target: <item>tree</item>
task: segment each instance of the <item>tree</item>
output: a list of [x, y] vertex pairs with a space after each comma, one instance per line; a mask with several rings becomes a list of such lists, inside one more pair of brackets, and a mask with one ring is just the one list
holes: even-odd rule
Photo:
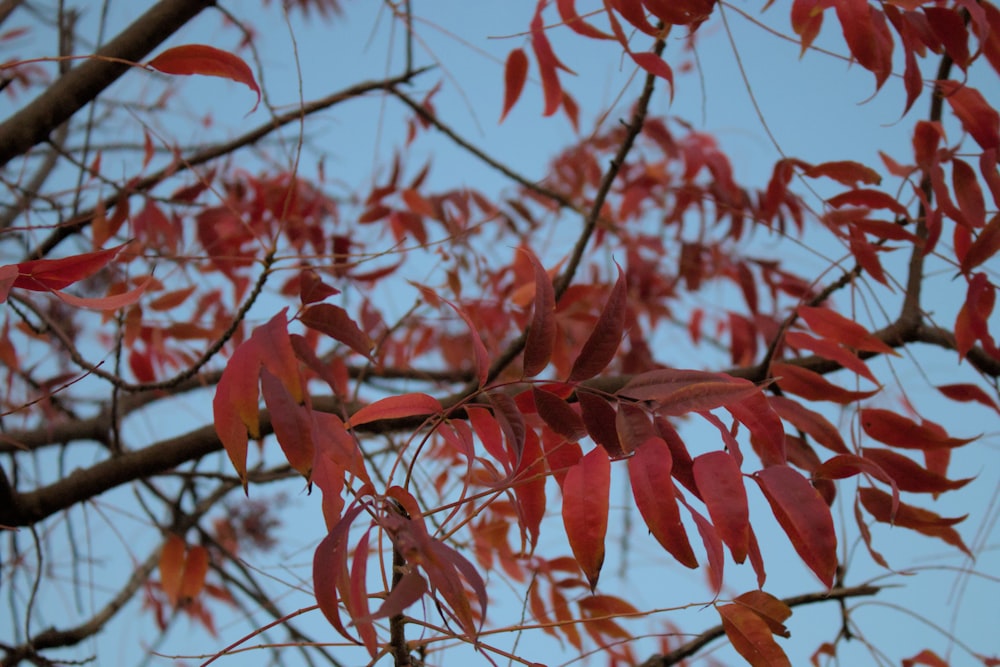
[[[436, 23], [449, 15], [410, 0], [369, 3], [305, 0], [238, 9], [202, 0], [162, 0], [137, 15], [109, 3], [99, 15], [22, 0], [0, 2], [3, 92], [13, 109], [0, 126], [3, 189], [0, 354], [3, 385], [0, 502], [6, 606], [1, 664], [110, 664], [101, 632], [131, 661], [165, 654], [196, 662], [193, 635], [167, 642], [169, 630], [195, 623], [213, 642], [201, 665], [256, 647], [271, 648], [236, 658], [282, 663], [290, 650], [310, 664], [444, 664], [467, 648], [478, 662], [532, 664], [596, 659], [614, 664], [672, 665], [726, 643], [751, 665], [831, 664], [837, 657], [908, 665], [999, 664], [993, 637], [962, 622], [980, 589], [995, 597], [996, 421], [1000, 354], [994, 338], [1000, 219], [999, 8], [986, 0], [801, 0], [752, 8], [706, 0], [512, 3], [502, 9], [517, 35], [481, 45], [479, 36], [503, 31], [462, 18], [465, 42]], [[791, 40], [790, 70], [834, 65], [852, 80], [876, 80], [870, 103], [888, 99], [898, 118], [876, 120], [874, 136], [906, 138], [860, 149], [835, 134], [837, 154], [815, 160], [811, 145], [768, 145], [767, 173], [741, 174], [713, 132], [673, 113], [698, 95], [700, 59], [732, 38], [736, 20], [778, 45]], [[374, 62], [385, 74], [329, 89], [330, 63], [305, 52], [359, 34], [358, 14], [387, 55], [332, 62], [342, 80]], [[547, 164], [522, 165], [490, 139], [500, 132], [522, 152], [571, 127], [574, 139]], [[886, 648], [895, 631], [872, 622], [869, 610], [900, 624], [915, 616], [936, 630]], [[693, 587], [685, 599], [654, 593], [639, 558], [650, 558], [668, 585]], [[501, 55], [502, 66], [465, 71], [479, 47]], [[369, 150], [346, 155], [324, 143], [359, 135]], [[592, 60], [606, 57], [618, 71], [606, 95]], [[461, 97], [471, 81], [488, 81], [495, 95]], [[945, 604], [932, 581], [943, 570], [953, 597]], [[359, 110], [330, 133], [330, 110]], [[815, 605], [828, 613], [817, 628], [801, 622]], [[319, 65], [325, 89], [313, 98], [310, 68]], [[304, 535], [302, 552], [292, 552], [289, 527]], [[260, 565], [274, 554], [289, 567]]]

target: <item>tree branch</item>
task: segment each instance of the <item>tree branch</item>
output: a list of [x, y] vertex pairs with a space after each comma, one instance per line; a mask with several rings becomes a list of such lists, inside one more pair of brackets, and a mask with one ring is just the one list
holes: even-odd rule
[[72, 69], [53, 83], [46, 91], [0, 125], [0, 168], [45, 140], [49, 134], [95, 98], [131, 67], [120, 61], [137, 62], [206, 8], [215, 4], [213, 0], [161, 0], [97, 52], [95, 57]]
[[[702, 633], [692, 640], [665, 655], [654, 655], [639, 665], [639, 667], [666, 667], [678, 664], [685, 659], [694, 655], [709, 643], [725, 634], [724, 627], [720, 624]], [[880, 587], [869, 585], [861, 585], [856, 587], [844, 588], [838, 588], [827, 591], [791, 597], [782, 600], [788, 607], [795, 607], [814, 603], [838, 600], [854, 597], [875, 595], [880, 591]]]

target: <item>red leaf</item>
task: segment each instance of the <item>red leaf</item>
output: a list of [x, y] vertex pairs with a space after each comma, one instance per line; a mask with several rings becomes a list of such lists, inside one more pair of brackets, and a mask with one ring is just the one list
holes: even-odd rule
[[814, 332], [821, 336], [835, 341], [860, 351], [898, 355], [893, 348], [855, 322], [829, 309], [815, 307], [799, 306], [798, 313]]
[[657, 412], [665, 416], [679, 416], [690, 412], [705, 411], [739, 402], [759, 392], [759, 388], [751, 382], [724, 374], [680, 369], [663, 369], [642, 373], [634, 377], [617, 394], [643, 401], [654, 401], [657, 405]]
[[969, 247], [961, 261], [961, 269], [963, 273], [967, 273], [993, 257], [1000, 249], [1000, 214], [995, 214], [980, 232], [976, 238]]
[[791, 636], [784, 623], [792, 614], [791, 608], [784, 602], [761, 590], [754, 590], [740, 595], [734, 599], [734, 602], [747, 607], [767, 623], [772, 633], [787, 638]]
[[359, 643], [355, 638], [348, 634], [340, 618], [339, 608], [341, 601], [349, 596], [349, 577], [347, 569], [348, 551], [347, 540], [352, 523], [365, 508], [361, 505], [357, 505], [345, 513], [341, 519], [318, 545], [314, 554], [313, 567], [313, 579], [314, 593], [318, 606], [332, 626], [346, 639], [354, 643]]
[[833, 457], [822, 464], [812, 471], [814, 479], [842, 479], [861, 474], [868, 474], [892, 487], [893, 514], [899, 506], [899, 488], [895, 481], [877, 462], [851, 454], [842, 454]]
[[717, 594], [721, 589], [723, 578], [725, 560], [722, 541], [713, 525], [686, 502], [682, 496], [678, 494], [678, 499], [682, 502], [692, 516], [705, 547], [708, 561], [707, 572], [712, 590]]
[[561, 106], [562, 96], [562, 90], [559, 80], [557, 70], [560, 64], [554, 53], [546, 35], [542, 15], [542, 10], [545, 5], [545, 2], [539, 2], [530, 25], [531, 43], [539, 67], [545, 101], [544, 106], [543, 116], [550, 116], [557, 112]]
[[503, 446], [503, 433], [497, 420], [490, 411], [481, 407], [471, 406], [466, 410], [473, 428], [487, 452], [496, 460], [503, 464], [509, 473], [511, 469], [508, 456]]
[[597, 39], [614, 39], [613, 36], [597, 29], [583, 20], [578, 14], [575, 8], [575, 0], [557, 0], [556, 4], [560, 17], [566, 26], [576, 33], [588, 38]]
[[621, 342], [625, 322], [627, 287], [623, 270], [618, 266], [618, 277], [594, 329], [591, 333], [573, 364], [569, 378], [570, 383], [588, 379], [605, 369], [614, 357]]
[[95, 274], [102, 269], [125, 247], [126, 243], [104, 250], [58, 259], [41, 259], [22, 262], [17, 265], [18, 276], [11, 286], [36, 291], [60, 290], [72, 284]]
[[949, 667], [949, 664], [942, 659], [932, 651], [924, 649], [911, 658], [901, 660], [901, 667], [913, 667], [918, 664], [930, 667]]
[[940, 392], [950, 399], [961, 402], [968, 402], [973, 401], [978, 402], [999, 412], [1000, 408], [986, 392], [978, 386], [971, 384], [952, 384], [939, 386], [937, 388]]
[[834, 5], [850, 52], [861, 66], [870, 71], [876, 76], [876, 90], [882, 86], [891, 73], [893, 42], [887, 27], [884, 15], [881, 11], [869, 6], [868, 0], [841, 0]]
[[796, 551], [805, 563], [827, 587], [832, 587], [837, 566], [837, 540], [832, 517], [828, 506], [819, 494], [801, 474], [786, 466], [771, 466], [757, 472], [754, 476], [770, 505], [775, 517], [789, 538]]
[[319, 277], [315, 271], [309, 270], [305, 270], [300, 273], [299, 282], [299, 286], [300, 300], [303, 305], [307, 305], [319, 302], [331, 296], [341, 294], [339, 290], [327, 284]]
[[74, 307], [105, 311], [117, 310], [136, 303], [154, 279], [149, 277], [136, 287], [129, 291], [102, 297], [95, 297], [89, 298], [79, 297], [53, 289], [52, 294], [65, 303]]
[[902, 415], [883, 409], [862, 409], [858, 414], [864, 432], [874, 439], [892, 446], [907, 449], [925, 449], [952, 448], [964, 445], [975, 440], [980, 436], [965, 439], [948, 437], [932, 426], [918, 424]]
[[694, 478], [719, 536], [729, 548], [735, 563], [742, 563], [746, 558], [749, 539], [749, 512], [746, 493], [739, 467], [731, 454], [721, 451], [714, 451], [695, 457], [693, 465]]
[[924, 509], [912, 506], [905, 503], [900, 503], [897, 511], [893, 514], [891, 497], [883, 491], [868, 487], [858, 489], [859, 499], [867, 511], [878, 521], [910, 529], [930, 537], [935, 537], [958, 548], [971, 557], [971, 553], [956, 530], [951, 527], [965, 519], [967, 515], [953, 518], [946, 518]]
[[526, 336], [523, 365], [523, 371], [526, 377], [535, 376], [548, 365], [556, 339], [555, 306], [555, 298], [552, 280], [535, 255], [526, 249], [526, 252], [534, 270], [535, 292], [532, 321]]
[[499, 122], [501, 123], [520, 97], [527, 79], [528, 61], [526, 54], [520, 47], [511, 51], [506, 60], [504, 78], [504, 105]]
[[986, 208], [983, 193], [979, 185], [975, 170], [967, 163], [955, 157], [952, 161], [952, 172], [953, 186], [956, 200], [965, 224], [979, 229], [985, 225]]
[[568, 441], [548, 430], [543, 430], [542, 440], [547, 466], [561, 488], [564, 482], [566, 473], [572, 466], [576, 465], [583, 456], [579, 443]]
[[793, 0], [791, 11], [791, 21], [793, 29], [800, 37], [801, 43], [800, 55], [804, 55], [820, 31], [822, 24], [823, 14], [826, 4], [823, 0]]
[[855, 188], [828, 199], [828, 203], [835, 208], [840, 208], [848, 206], [862, 206], [868, 208], [887, 209], [900, 216], [906, 216], [908, 212], [905, 207], [892, 196], [878, 190]]
[[816, 372], [795, 365], [775, 362], [771, 366], [771, 372], [778, 380], [779, 386], [784, 390], [810, 400], [819, 401], [830, 401], [841, 404], [846, 404], [872, 396], [880, 390], [862, 391], [851, 391], [840, 387], [829, 382]]
[[836, 453], [845, 454], [849, 452], [837, 428], [819, 413], [807, 409], [797, 402], [782, 396], [771, 396], [768, 400], [779, 415], [798, 429], [810, 435], [820, 444]]
[[825, 338], [815, 338], [800, 331], [790, 331], [785, 334], [785, 342], [797, 350], [809, 350], [825, 358], [836, 362], [845, 368], [852, 371], [876, 384], [877, 380], [866, 364], [856, 353], [833, 340]]
[[587, 431], [582, 419], [568, 403], [554, 394], [533, 386], [532, 393], [538, 414], [553, 431], [567, 440], [574, 442], [587, 435]]
[[791, 667], [791, 664], [784, 652], [774, 639], [770, 628], [767, 623], [751, 609], [743, 605], [736, 604], [718, 605], [716, 608], [722, 619], [722, 624], [728, 638], [737, 652], [753, 667]]
[[639, 511], [654, 538], [680, 563], [690, 568], [696, 568], [698, 564], [680, 516], [676, 498], [676, 492], [672, 479], [672, 458], [669, 447], [661, 438], [651, 438], [636, 448], [634, 456], [628, 460], [628, 470], [633, 496]]
[[311, 425], [312, 421], [308, 410], [294, 400], [280, 380], [265, 368], [260, 373], [262, 396], [270, 414], [272, 426], [278, 443], [291, 467], [310, 480], [315, 454]]
[[255, 110], [261, 99], [261, 91], [249, 66], [239, 57], [211, 46], [196, 44], [191, 44], [171, 48], [161, 53], [148, 63], [148, 66], [161, 72], [176, 75], [191, 75], [195, 74], [227, 78], [248, 86], [257, 96], [257, 101], [250, 113]]
[[197, 288], [196, 284], [189, 287], [171, 291], [161, 295], [147, 304], [151, 310], [164, 311], [172, 309], [182, 304]]
[[612, 460], [618, 460], [631, 455], [624, 448], [619, 438], [617, 428], [617, 415], [615, 410], [606, 398], [586, 391], [579, 391], [578, 396], [583, 422], [592, 440], [603, 448]]
[[527, 534], [532, 551], [537, 543], [540, 533], [540, 525], [546, 509], [545, 482], [545, 458], [542, 452], [538, 436], [534, 430], [526, 430], [525, 443], [520, 462], [512, 484], [517, 503], [518, 517], [522, 530], [522, 535]]
[[330, 304], [320, 303], [307, 307], [299, 317], [303, 324], [310, 328], [325, 334], [346, 345], [353, 350], [366, 357], [370, 358], [373, 343], [343, 308]]
[[435, 415], [442, 412], [442, 407], [438, 399], [423, 393], [416, 392], [383, 398], [363, 407], [352, 415], [349, 422], [351, 427], [355, 427], [375, 421], [397, 419], [426, 415]]
[[937, 84], [963, 127], [984, 150], [1000, 148], [1000, 113], [989, 104], [977, 89], [949, 80], [939, 80]]
[[730, 404], [725, 407], [732, 415], [749, 429], [751, 436], [751, 444], [765, 466], [784, 464], [786, 460], [785, 443], [786, 437], [782, 423], [778, 415], [771, 407], [762, 393], [758, 392], [737, 403]]
[[936, 494], [961, 488], [974, 478], [951, 480], [935, 472], [928, 470], [909, 458], [894, 451], [877, 448], [862, 448], [864, 458], [877, 464], [894, 480], [897, 487], [903, 491], [921, 493], [932, 493]]
[[426, 580], [421, 576], [417, 570], [411, 570], [400, 578], [393, 587], [377, 611], [366, 619], [357, 619], [373, 621], [402, 614], [407, 608], [421, 599], [428, 589]]
[[305, 394], [298, 368], [298, 362], [287, 328], [287, 309], [283, 309], [266, 323], [255, 330], [252, 337], [257, 343], [262, 365], [281, 381], [295, 403], [302, 405], [305, 401]]
[[596, 588], [605, 553], [604, 543], [608, 521], [610, 481], [610, 461], [603, 448], [595, 448], [567, 472], [562, 488], [562, 515], [567, 537], [574, 556], [588, 580], [592, 591]]
[[809, 167], [804, 170], [805, 176], [813, 178], [824, 176], [831, 178], [847, 186], [854, 186], [859, 182], [870, 185], [877, 185], [881, 183], [881, 176], [872, 169], [854, 161], [832, 161]]
[[649, 439], [659, 437], [652, 423], [650, 413], [644, 408], [634, 404], [622, 402], [618, 406], [615, 422], [615, 428], [622, 450], [627, 456], [631, 456], [637, 448]]
[[214, 422], [217, 433], [246, 490], [246, 474], [248, 439], [260, 437], [258, 406], [258, 390], [261, 356], [256, 342], [252, 337], [237, 347], [223, 372], [217, 385], [213, 403]]

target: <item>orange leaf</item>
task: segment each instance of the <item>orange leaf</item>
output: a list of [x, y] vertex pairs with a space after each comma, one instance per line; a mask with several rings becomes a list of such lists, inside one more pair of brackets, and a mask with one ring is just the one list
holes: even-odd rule
[[837, 566], [837, 540], [832, 517], [825, 501], [801, 474], [786, 466], [771, 466], [757, 472], [754, 476], [770, 505], [775, 517], [789, 538], [796, 551], [805, 563], [827, 587], [832, 587]]
[[257, 94], [257, 101], [250, 113], [255, 110], [261, 99], [261, 91], [249, 66], [239, 57], [211, 46], [196, 44], [191, 44], [171, 48], [161, 53], [148, 63], [149, 67], [164, 73], [176, 75], [192, 75], [196, 74], [226, 78], [245, 84]]
[[925, 665], [929, 667], [948, 667], [950, 665], [933, 652], [927, 649], [924, 649], [913, 657], [901, 660], [901, 667], [914, 667], [917, 665]]
[[167, 538], [160, 555], [159, 566], [161, 587], [171, 606], [176, 606], [179, 599], [183, 579], [186, 547], [183, 539], [177, 535], [171, 533]]
[[730, 453], [722, 451], [713, 451], [694, 457], [693, 474], [700, 493], [719, 536], [729, 548], [735, 563], [742, 563], [746, 558], [749, 539], [749, 510], [741, 473], [735, 459]]
[[567, 472], [562, 488], [562, 515], [566, 534], [574, 556], [588, 580], [592, 591], [596, 588], [605, 553], [604, 543], [608, 522], [610, 475], [610, 461], [603, 448], [598, 447], [592, 450]]
[[504, 78], [504, 107], [499, 121], [501, 124], [520, 96], [527, 79], [528, 61], [526, 54], [520, 47], [510, 52], [506, 60]]
[[353, 414], [350, 419], [350, 426], [355, 427], [368, 423], [380, 420], [398, 419], [423, 415], [434, 415], [442, 412], [442, 407], [438, 399], [423, 393], [416, 392], [383, 398], [363, 407]]
[[975, 440], [980, 436], [965, 439], [948, 437], [937, 429], [930, 426], [919, 424], [899, 414], [886, 410], [873, 408], [860, 410], [859, 417], [862, 427], [866, 434], [880, 442], [904, 449], [925, 449], [952, 448], [964, 445]]
[[624, 273], [619, 265], [618, 277], [598, 320], [594, 328], [573, 364], [568, 381], [576, 382], [588, 379], [605, 369], [614, 357], [621, 342], [625, 322], [627, 289]]
[[722, 624], [728, 638], [737, 652], [753, 667], [791, 667], [791, 664], [784, 652], [774, 639], [770, 628], [767, 623], [750, 608], [739, 604], [718, 605], [716, 608], [722, 619]]
[[181, 602], [194, 600], [199, 596], [205, 585], [205, 580], [209, 566], [209, 554], [206, 548], [200, 545], [195, 545], [186, 553], [183, 576], [179, 591], [179, 598]]
[[661, 438], [651, 438], [635, 449], [635, 455], [628, 460], [628, 470], [633, 496], [639, 511], [654, 538], [680, 563], [694, 569], [698, 564], [689, 542], [685, 528], [681, 520], [676, 498], [676, 491], [671, 477], [672, 469], [672, 458], [669, 447]]

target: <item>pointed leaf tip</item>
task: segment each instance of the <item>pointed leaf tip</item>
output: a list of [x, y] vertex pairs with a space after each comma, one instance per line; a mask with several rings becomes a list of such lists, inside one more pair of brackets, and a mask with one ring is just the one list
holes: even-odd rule
[[250, 68], [245, 61], [231, 53], [211, 46], [199, 44], [189, 44], [168, 49], [149, 61], [148, 66], [163, 73], [177, 75], [192, 75], [196, 74], [226, 78], [242, 83], [250, 88], [257, 96], [257, 100], [251, 112], [255, 111], [261, 100], [261, 91]]

